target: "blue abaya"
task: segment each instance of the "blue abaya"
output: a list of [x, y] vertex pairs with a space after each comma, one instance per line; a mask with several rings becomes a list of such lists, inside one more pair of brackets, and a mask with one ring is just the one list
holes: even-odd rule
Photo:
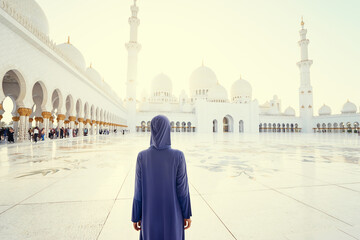
[[184, 219], [188, 219], [192, 216], [185, 158], [183, 152], [171, 148], [170, 134], [171, 130], [169, 120], [164, 116], [159, 115], [153, 118], [151, 122], [151, 140], [149, 148], [139, 153], [137, 158], [136, 169], [135, 192], [133, 201], [132, 218], [132, 222], [137, 222], [141, 220], [140, 240], [184, 240]]

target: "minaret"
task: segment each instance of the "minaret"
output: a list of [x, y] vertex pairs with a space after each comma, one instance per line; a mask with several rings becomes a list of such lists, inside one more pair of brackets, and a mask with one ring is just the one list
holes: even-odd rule
[[311, 85], [310, 76], [310, 68], [313, 62], [313, 61], [308, 59], [308, 49], [309, 41], [306, 37], [307, 31], [304, 27], [304, 22], [302, 18], [301, 25], [301, 30], [299, 31], [300, 35], [300, 41], [298, 42], [301, 50], [301, 61], [297, 63], [300, 71], [300, 82], [299, 95], [300, 117], [303, 123], [302, 131], [306, 133], [312, 133], [313, 104], [313, 90]]
[[[141, 45], [137, 42], [138, 32], [138, 26], [140, 25], [140, 21], [137, 17], [139, 9], [136, 3], [138, 0], [134, 0], [134, 4], [130, 7], [132, 15], [128, 20], [130, 27], [130, 41], [125, 45], [128, 52], [127, 80], [126, 85], [127, 85], [126, 98], [126, 105], [130, 118], [129, 122], [134, 122], [134, 118], [136, 113], [137, 98], [136, 97], [137, 73], [138, 58], [138, 54], [141, 49]], [[130, 130], [133, 131], [135, 130], [135, 125], [133, 126], [129, 123]]]

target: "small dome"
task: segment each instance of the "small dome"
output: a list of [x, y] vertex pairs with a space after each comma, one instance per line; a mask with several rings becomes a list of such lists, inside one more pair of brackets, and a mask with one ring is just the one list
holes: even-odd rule
[[232, 84], [231, 91], [231, 98], [233, 102], [235, 102], [239, 100], [242, 102], [243, 100], [247, 99], [247, 101], [251, 101], [252, 95], [252, 87], [249, 82], [241, 78], [240, 79], [236, 81]]
[[71, 44], [70, 44], [68, 40], [68, 43], [64, 43], [59, 45], [57, 45], [57, 48], [71, 61], [80, 68], [83, 69], [87, 68], [86, 67], [86, 63], [84, 58], [81, 52], [75, 47]]
[[34, 26], [38, 30], [46, 35], [49, 35], [49, 24], [46, 16], [44, 12], [37, 2], [34, 0], [7, 0], [6, 3], [12, 8], [20, 15], [29, 21], [30, 24]]
[[190, 77], [190, 92], [192, 92], [201, 89], [209, 90], [211, 88], [215, 85], [216, 85], [218, 81], [215, 73], [209, 68], [205, 66], [202, 66], [193, 71], [193, 72]]
[[209, 90], [208, 95], [208, 101], [215, 102], [227, 102], [228, 100], [228, 96], [227, 92], [225, 88], [219, 84], [217, 84]]
[[86, 69], [86, 74], [93, 82], [98, 83], [102, 83], [102, 78], [101, 76], [94, 68], [90, 67]]
[[342, 114], [348, 114], [355, 113], [357, 112], [357, 108], [355, 104], [349, 101], [348, 101], [343, 105], [342, 112], [341, 110]]
[[152, 92], [155, 93], [157, 92], [162, 94], [167, 93], [167, 94], [170, 98], [172, 91], [172, 82], [170, 78], [166, 75], [162, 73], [162, 74], [157, 75], [153, 80], [152, 83]]
[[320, 115], [331, 115], [332, 112], [330, 107], [324, 104], [319, 110], [318, 113]]
[[266, 102], [259, 107], [263, 108], [270, 108], [271, 106], [269, 102], [268, 101]]
[[295, 116], [295, 112], [294, 108], [293, 108], [289, 106], [284, 112], [284, 115], [289, 116]]

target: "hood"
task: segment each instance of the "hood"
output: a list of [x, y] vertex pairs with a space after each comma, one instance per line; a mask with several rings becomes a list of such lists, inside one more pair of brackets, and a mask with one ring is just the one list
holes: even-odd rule
[[150, 146], [152, 146], [159, 150], [164, 149], [170, 148], [171, 146], [171, 141], [170, 136], [171, 128], [170, 123], [167, 117], [162, 115], [158, 115], [151, 120], [151, 137]]

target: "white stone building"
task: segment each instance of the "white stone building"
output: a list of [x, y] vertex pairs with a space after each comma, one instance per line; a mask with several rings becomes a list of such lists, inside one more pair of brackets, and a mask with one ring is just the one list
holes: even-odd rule
[[13, 103], [12, 117], [16, 135], [20, 141], [26, 139], [28, 128], [35, 125], [46, 130], [54, 126], [73, 128], [78, 128], [81, 135], [86, 127], [91, 134], [97, 134], [99, 129], [107, 129], [126, 128], [128, 114], [121, 99], [114, 93], [108, 84], [103, 81], [99, 73], [93, 67], [86, 68], [85, 59], [79, 50], [70, 43], [70, 39], [65, 43], [57, 45], [50, 39], [48, 21], [45, 14], [39, 5], [33, 0], [0, 0], [0, 74], [1, 78], [0, 91], [0, 121], [4, 112], [2, 104], [5, 98], [10, 98]]
[[299, 107], [300, 116], [296, 116], [294, 108], [290, 107], [284, 109], [278, 96], [260, 105], [252, 94], [252, 85], [241, 77], [233, 83], [229, 91], [223, 87], [213, 70], [203, 64], [190, 74], [188, 94], [184, 89], [179, 96], [174, 96], [172, 82], [170, 77], [162, 73], [153, 78], [150, 92], [137, 95], [137, 73], [138, 55], [142, 47], [138, 42], [138, 29], [140, 22], [138, 16], [139, 8], [135, 1], [131, 7], [130, 28], [130, 39], [126, 46], [128, 53], [128, 62], [126, 88], [126, 96], [123, 102], [102, 79], [101, 75], [91, 66], [87, 68], [84, 57], [78, 49], [70, 43], [70, 39], [66, 43], [57, 45], [49, 38], [49, 25], [45, 14], [35, 0], [0, 0], [0, 55], [0, 74], [2, 81], [0, 92], [0, 120], [4, 112], [1, 105], [6, 97], [10, 98], [15, 105], [12, 112], [15, 128], [20, 140], [24, 139], [29, 126], [38, 125], [47, 129], [54, 125], [81, 129], [88, 128], [92, 134], [96, 134], [100, 128], [127, 128], [131, 131], [150, 131], [150, 121], [155, 115], [164, 114], [170, 119], [174, 132], [232, 132], [236, 133], [281, 132], [358, 132], [360, 116], [356, 105], [347, 101], [340, 114], [332, 114], [330, 107], [324, 105], [319, 110], [318, 115], [314, 115], [313, 102], [313, 91], [310, 79], [310, 68], [313, 62], [309, 61], [307, 31], [302, 20], [301, 24], [299, 44], [302, 56], [297, 64], [300, 70]]
[[305, 22], [301, 21], [300, 38], [299, 44], [301, 52], [301, 59], [297, 64], [300, 71], [299, 104], [300, 116], [296, 116], [294, 108], [290, 106], [283, 110], [281, 104], [281, 100], [275, 95], [273, 99], [261, 105], [252, 97], [252, 88], [249, 82], [241, 78], [237, 80], [232, 84], [229, 97], [227, 90], [221, 85], [214, 72], [209, 68], [203, 65], [193, 71], [190, 76], [189, 83], [190, 87], [188, 95], [184, 89], [179, 96], [174, 96], [172, 92], [172, 83], [170, 77], [163, 73], [160, 74], [153, 79], [149, 95], [144, 91], [138, 99], [136, 92], [136, 80], [137, 58], [141, 47], [137, 40], [137, 33], [140, 21], [137, 17], [139, 9], [135, 2], [131, 7], [132, 15], [129, 20], [131, 31], [130, 41], [127, 45], [128, 51], [128, 72], [126, 105], [130, 113], [131, 130], [142, 131], [150, 131], [150, 120], [158, 114], [165, 114], [170, 120], [174, 131], [183, 132], [245, 132], [249, 133], [266, 132], [303, 132], [307, 133], [314, 132], [357, 132], [359, 128], [360, 115], [355, 104], [349, 102], [345, 103], [341, 114], [331, 115], [331, 109], [325, 105], [319, 109], [319, 116], [315, 116], [313, 112], [313, 91], [310, 79], [310, 68], [313, 62], [308, 57], [308, 47], [307, 30], [303, 27]]

